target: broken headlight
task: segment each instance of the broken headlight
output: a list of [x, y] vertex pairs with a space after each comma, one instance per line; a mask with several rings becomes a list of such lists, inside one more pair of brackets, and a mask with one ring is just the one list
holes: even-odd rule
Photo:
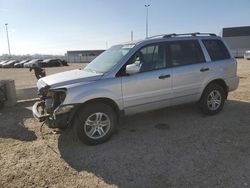
[[58, 90], [49, 90], [46, 97], [45, 102], [45, 106], [46, 110], [48, 113], [52, 113], [55, 109], [63, 103], [66, 97], [66, 89], [62, 89]]

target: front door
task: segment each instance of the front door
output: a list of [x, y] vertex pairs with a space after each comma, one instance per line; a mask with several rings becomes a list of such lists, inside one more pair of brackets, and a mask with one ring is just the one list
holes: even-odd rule
[[127, 114], [134, 113], [156, 109], [162, 107], [168, 106], [170, 104], [170, 100], [169, 100], [172, 96], [172, 68], [166, 68], [165, 46], [160, 44], [155, 44], [144, 47], [135, 53], [132, 57], [127, 64], [134, 64], [139, 66], [140, 71], [134, 74], [128, 75], [122, 77], [122, 89], [124, 105], [125, 113]]

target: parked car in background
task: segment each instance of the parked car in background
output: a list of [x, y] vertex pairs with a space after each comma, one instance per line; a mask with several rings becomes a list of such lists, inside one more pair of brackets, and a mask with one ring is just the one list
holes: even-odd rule
[[61, 60], [61, 61], [64, 67], [65, 66], [69, 66], [67, 61], [65, 60]]
[[61, 60], [59, 59], [46, 59], [41, 62], [39, 62], [39, 65], [42, 67], [58, 67], [63, 65]]
[[18, 63], [20, 61], [16, 60], [11, 60], [7, 62], [2, 65], [2, 68], [13, 68], [15, 63]]
[[190, 103], [199, 104], [202, 112], [208, 115], [214, 115], [219, 113], [223, 108], [229, 92], [237, 89], [239, 82], [239, 78], [237, 75], [237, 63], [221, 37], [208, 33], [191, 33], [187, 34], [172, 34], [160, 35], [143, 40], [116, 45], [107, 50], [96, 58], [84, 68], [60, 73], [52, 75], [39, 79], [37, 85], [41, 101], [35, 103], [33, 107], [33, 116], [41, 122], [45, 122], [50, 128], [64, 128], [68, 126], [73, 126], [77, 137], [83, 142], [91, 145], [100, 144], [108, 140], [114, 132], [122, 116], [153, 110], [186, 103]]
[[4, 60], [0, 62], [0, 67], [3, 67], [1, 66], [10, 60]]
[[26, 63], [30, 61], [30, 59], [25, 59], [27, 60], [23, 60], [14, 64], [14, 68], [23, 68], [24, 63]]
[[34, 66], [34, 65], [37, 66], [40, 62], [44, 61], [40, 59], [34, 59], [26, 63], [24, 63], [23, 67], [28, 68], [30, 68]]
[[245, 51], [244, 55], [244, 59], [250, 60], [250, 50], [246, 50], [248, 51]]

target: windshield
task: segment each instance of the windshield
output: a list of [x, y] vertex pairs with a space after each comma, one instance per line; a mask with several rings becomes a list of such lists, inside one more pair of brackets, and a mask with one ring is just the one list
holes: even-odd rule
[[111, 70], [114, 66], [118, 64], [121, 59], [125, 56], [134, 45], [115, 45], [110, 48], [97, 57], [84, 68], [84, 70], [94, 72], [101, 73], [105, 73]]

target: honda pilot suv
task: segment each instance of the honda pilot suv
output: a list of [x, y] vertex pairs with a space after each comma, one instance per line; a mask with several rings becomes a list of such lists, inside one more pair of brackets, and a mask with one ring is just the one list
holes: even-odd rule
[[153, 110], [175, 105], [187, 103], [198, 103], [201, 109], [205, 114], [212, 115], [219, 113], [222, 109], [229, 92], [234, 90], [238, 87], [239, 79], [237, 75], [237, 63], [230, 53], [222, 38], [210, 33], [192, 33], [188, 34], [172, 34], [160, 35], [143, 40], [130, 42], [113, 46], [104, 52], [96, 58], [84, 68], [60, 73], [48, 76], [40, 79], [37, 84], [40, 97], [40, 101], [35, 103], [33, 107], [33, 116], [41, 122], [45, 122], [50, 128], [63, 128], [73, 126], [76, 134], [80, 140], [87, 144], [92, 145], [103, 143], [109, 139], [117, 126], [121, 117], [127, 115]]

